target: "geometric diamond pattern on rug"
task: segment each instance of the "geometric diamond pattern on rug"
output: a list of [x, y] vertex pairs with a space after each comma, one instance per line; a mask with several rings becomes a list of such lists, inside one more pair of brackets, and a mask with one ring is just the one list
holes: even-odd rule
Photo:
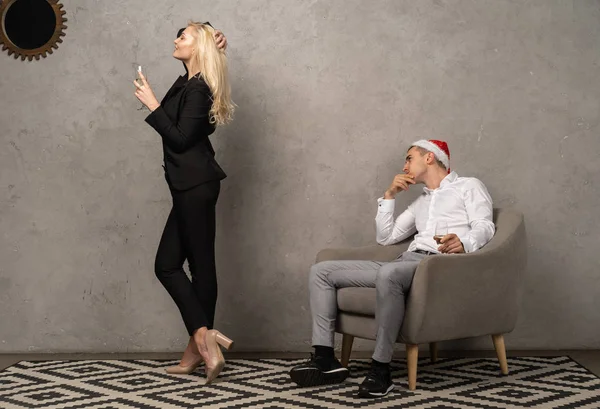
[[243, 402], [250, 401], [254, 398], [262, 396], [261, 394], [239, 388], [216, 384], [213, 386], [204, 388], [198, 387], [192, 388], [188, 387], [175, 389], [163, 392], [157, 392], [141, 395], [142, 397], [155, 402], [160, 407], [167, 407], [167, 405], [171, 405], [175, 407], [181, 407], [192, 408], [198, 406], [200, 402], [204, 407], [215, 407], [220, 404], [227, 404], [231, 407], [237, 403], [243, 404]]
[[227, 361], [226, 367], [219, 376], [219, 378], [232, 380], [233, 382], [238, 381], [252, 379], [257, 379], [256, 375], [260, 373], [261, 377], [283, 372], [288, 372], [289, 370], [288, 366], [290, 361], [286, 360], [270, 359], [272, 360], [235, 360]]
[[551, 389], [540, 386], [529, 386], [524, 384], [503, 382], [492, 385], [481, 386], [465, 391], [456, 393], [457, 396], [463, 397], [467, 397], [484, 402], [492, 402], [501, 404], [505, 407], [547, 407], [546, 404], [560, 400], [566, 400], [577, 394], [575, 392], [558, 388]]
[[151, 372], [143, 373], [135, 372], [120, 376], [113, 376], [106, 378], [101, 378], [83, 381], [83, 383], [98, 387], [105, 391], [110, 391], [127, 393], [151, 391], [155, 389], [163, 389], [170, 386], [179, 386], [183, 384], [187, 384], [194, 383], [194, 385], [199, 384], [191, 379], [181, 378], [166, 374], [155, 372]]
[[69, 385], [61, 384], [52, 384], [47, 386], [34, 388], [28, 388], [24, 390], [17, 389], [7, 393], [2, 393], [0, 400], [1, 402], [15, 407], [34, 408], [43, 408], [56, 407], [61, 404], [64, 408], [67, 404], [87, 402], [103, 395], [96, 392], [87, 390]]
[[582, 400], [578, 400], [572, 403], [567, 403], [563, 405], [559, 406], [552, 406], [553, 409], [569, 409], [573, 408], [582, 409], [596, 409], [600, 408], [600, 395]]
[[583, 368], [576, 368], [568, 370], [557, 370], [545, 372], [521, 378], [523, 381], [556, 386], [563, 387], [567, 386], [571, 388], [580, 389], [591, 391], [598, 391], [598, 395], [600, 395], [600, 385], [597, 381], [597, 377]]
[[419, 359], [417, 391], [412, 392], [407, 389], [407, 373], [405, 360], [393, 360], [392, 365], [392, 379], [395, 385], [394, 391], [383, 398], [367, 400], [357, 397], [357, 388], [370, 368], [370, 360], [350, 360], [350, 376], [344, 383], [310, 388], [299, 388], [289, 379], [289, 369], [306, 360], [270, 359], [243, 360], [239, 359], [228, 360], [219, 378], [212, 385], [204, 385], [203, 366], [190, 375], [168, 375], [163, 368], [177, 364], [177, 360], [112, 360], [21, 362], [0, 372], [0, 409], [167, 409], [208, 407], [233, 409], [250, 408], [390, 408], [437, 409], [498, 409], [503, 408], [600, 409], [600, 379], [567, 357], [518, 357], [508, 359], [510, 375], [502, 376], [496, 359], [480, 359], [462, 358], [440, 359], [434, 364], [426, 358]]
[[42, 385], [50, 382], [36, 377], [23, 374], [15, 373], [10, 373], [5, 371], [0, 373], [0, 391], [11, 390], [33, 386]]
[[306, 404], [310, 403], [316, 406], [327, 407], [358, 408], [362, 408], [367, 403], [383, 408], [386, 407], [392, 407], [400, 400], [405, 406], [409, 401], [406, 399], [413, 397], [412, 393], [404, 389], [396, 388], [394, 392], [384, 397], [367, 400], [357, 397], [357, 386], [360, 382], [356, 379], [352, 378], [350, 382], [334, 385], [330, 385], [313, 388], [300, 389], [296, 395], [303, 400], [300, 400]]
[[62, 409], [162, 409], [161, 407], [149, 405], [137, 401], [133, 401], [122, 398], [117, 398], [113, 399], [107, 398], [86, 402], [82, 404], [71, 404], [55, 406], [46, 406], [43, 408]]
[[296, 384], [290, 382], [288, 371], [284, 370], [259, 377], [250, 377], [240, 380], [232, 380], [232, 382], [239, 387], [246, 387], [249, 389], [255, 389], [277, 393], [285, 392], [297, 389]]
[[33, 372], [50, 375], [68, 380], [89, 378], [99, 376], [103, 376], [116, 373], [121, 373], [130, 371], [134, 371], [134, 369], [111, 361], [75, 361], [51, 367], [38, 368]]
[[[495, 373], [497, 377], [501, 377], [498, 361], [487, 359], [473, 359], [467, 360], [458, 358], [446, 359], [444, 363], [428, 365], [436, 372], [442, 371], [454, 374], [459, 373], [488, 378], [490, 374]], [[518, 375], [524, 373], [530, 373], [536, 370], [548, 366], [541, 363], [526, 361], [514, 361], [510, 368], [511, 375]]]

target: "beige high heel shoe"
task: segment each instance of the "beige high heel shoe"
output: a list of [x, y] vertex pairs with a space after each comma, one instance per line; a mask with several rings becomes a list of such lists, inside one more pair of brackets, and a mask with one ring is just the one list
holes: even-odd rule
[[186, 366], [178, 365], [165, 368], [165, 372], [169, 374], [191, 374], [197, 367], [201, 365], [204, 361], [201, 356], [197, 358], [192, 364]]
[[219, 346], [220, 345], [227, 350], [230, 350], [233, 346], [233, 341], [222, 334], [217, 330], [212, 329], [207, 331], [205, 340], [211, 362], [207, 361], [205, 365], [206, 375], [206, 384], [210, 384], [219, 374], [223, 369], [225, 362], [222, 352]]

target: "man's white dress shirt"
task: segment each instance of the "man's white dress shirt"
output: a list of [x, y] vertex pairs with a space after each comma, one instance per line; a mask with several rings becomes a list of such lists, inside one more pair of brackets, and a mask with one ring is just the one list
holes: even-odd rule
[[476, 178], [466, 177], [459, 177], [455, 172], [451, 172], [442, 181], [439, 188], [433, 190], [423, 187], [424, 193], [409, 205], [407, 209], [394, 220], [395, 199], [378, 198], [378, 211], [376, 217], [376, 241], [382, 245], [390, 245], [406, 239], [416, 232], [415, 236], [408, 249], [410, 251], [421, 250], [439, 253], [438, 249], [439, 245], [433, 239], [437, 222], [446, 222], [448, 227], [448, 234], [455, 233], [461, 241], [466, 253], [475, 251], [485, 245], [494, 236], [495, 228], [493, 221], [493, 207], [492, 200], [484, 184]]

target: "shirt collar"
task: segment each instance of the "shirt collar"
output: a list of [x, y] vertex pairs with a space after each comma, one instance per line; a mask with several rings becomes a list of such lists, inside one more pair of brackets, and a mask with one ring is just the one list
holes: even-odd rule
[[[447, 175], [441, 182], [439, 188], [442, 188], [454, 182], [455, 182], [458, 177], [457, 173], [453, 171]], [[426, 187], [423, 187], [423, 189], [426, 194], [430, 194], [432, 192], [437, 189], [430, 189]]]

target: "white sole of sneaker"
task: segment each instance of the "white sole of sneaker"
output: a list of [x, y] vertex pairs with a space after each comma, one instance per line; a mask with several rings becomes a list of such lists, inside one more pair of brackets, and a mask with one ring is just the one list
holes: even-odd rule
[[335, 384], [343, 382], [348, 377], [349, 373], [348, 369], [344, 368], [339, 368], [334, 370], [323, 372], [315, 368], [303, 368], [301, 369], [297, 369], [290, 373], [291, 380], [301, 387], [311, 387], [315, 386]]
[[[328, 371], [322, 371], [322, 373], [329, 374], [339, 372], [346, 372], [349, 370], [346, 368], [339, 368], [334, 370]], [[299, 368], [294, 371], [314, 370], [316, 369], [314, 368]]]
[[394, 386], [392, 383], [385, 392], [366, 392], [359, 391], [359, 396], [364, 397], [381, 397], [385, 396], [393, 390], [394, 390]]

